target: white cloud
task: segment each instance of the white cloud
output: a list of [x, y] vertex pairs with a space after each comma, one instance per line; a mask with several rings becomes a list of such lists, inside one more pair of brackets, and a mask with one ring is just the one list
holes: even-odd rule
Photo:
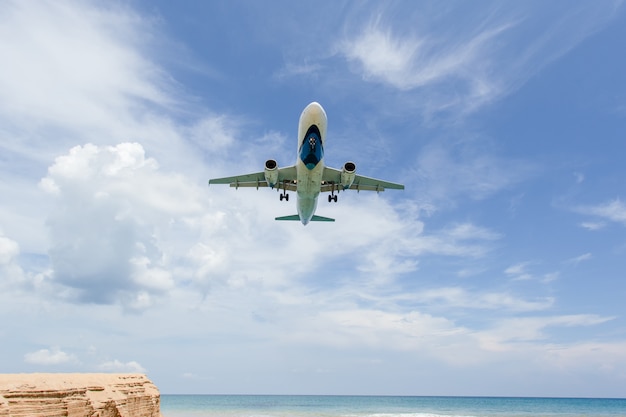
[[472, 292], [460, 287], [443, 287], [424, 291], [409, 295], [408, 298], [415, 300], [430, 306], [442, 305], [448, 309], [466, 308], [522, 312], [538, 311], [548, 309], [554, 304], [554, 298], [550, 297], [546, 297], [533, 300], [526, 300], [508, 293], [496, 292]]
[[435, 317], [415, 311], [404, 313], [396, 313], [379, 310], [357, 309], [349, 310], [332, 310], [321, 312], [307, 320], [302, 330], [294, 329], [286, 336], [288, 340], [319, 345], [328, 345], [338, 347], [358, 346], [395, 351], [412, 350], [430, 350], [438, 341], [464, 333], [467, 330], [457, 326], [450, 320], [440, 317]]
[[[120, 304], [130, 310], [144, 310], [154, 305], [159, 298], [187, 282], [204, 292], [221, 285], [232, 287], [263, 285], [265, 291], [273, 291], [291, 281], [290, 276], [299, 273], [313, 273], [334, 260], [356, 253], [355, 264], [360, 273], [379, 284], [416, 269], [419, 256], [431, 254], [459, 257], [481, 257], [489, 251], [491, 242], [499, 238], [498, 234], [470, 223], [457, 224], [425, 234], [420, 220], [405, 221], [403, 214], [378, 195], [346, 195], [341, 207], [330, 205], [320, 209], [340, 220], [333, 227], [318, 236], [313, 229], [321, 225], [310, 225], [304, 230], [291, 224], [273, 223], [277, 206], [275, 195], [267, 190], [200, 189], [184, 176], [163, 171], [156, 160], [146, 156], [143, 147], [136, 143], [123, 143], [115, 146], [98, 146], [89, 144], [72, 148], [68, 153], [57, 158], [40, 185], [52, 198], [55, 204], [47, 222], [50, 232], [50, 257], [53, 269], [53, 282], [62, 287], [64, 296], [73, 301]], [[276, 253], [288, 254], [301, 247], [307, 247], [307, 257], [287, 256], [275, 257]], [[266, 233], [269, 227], [280, 227], [280, 233]], [[241, 262], [241, 253], [245, 253], [245, 262]]]
[[19, 253], [19, 245], [14, 241], [5, 236], [0, 236], [0, 265], [6, 265], [12, 262]]
[[551, 327], [569, 327], [592, 326], [601, 324], [614, 319], [614, 317], [605, 317], [596, 315], [584, 314], [576, 315], [552, 316], [542, 317], [527, 317], [505, 318], [497, 321], [494, 327], [479, 334], [485, 348], [490, 350], [515, 349], [517, 342], [524, 342], [545, 340], [550, 337], [545, 330]]
[[[50, 256], [53, 265], [55, 282], [73, 289], [75, 298], [82, 301], [108, 303], [126, 299], [128, 306], [144, 307], [150, 304], [150, 295], [162, 293], [172, 288], [174, 284], [172, 274], [167, 268], [172, 266], [169, 262], [176, 261], [177, 238], [167, 239], [181, 227], [185, 231], [187, 227], [177, 225], [179, 217], [200, 215], [203, 206], [201, 192], [182, 175], [161, 172], [155, 160], [146, 157], [142, 146], [136, 143], [123, 143], [116, 146], [100, 147], [90, 144], [72, 148], [68, 154], [57, 158], [41, 183], [42, 188], [53, 195], [56, 205], [48, 220], [51, 241]], [[166, 258], [165, 249], [172, 250], [170, 259]]]
[[[516, 89], [542, 68], [568, 51], [614, 16], [618, 8], [608, 3], [581, 4], [574, 7], [541, 3], [541, 8], [532, 2], [520, 3], [504, 9], [498, 2], [487, 2], [476, 8], [451, 7], [431, 13], [426, 5], [414, 8], [410, 13], [393, 5], [379, 6], [380, 12], [368, 16], [361, 14], [354, 21], [367, 23], [359, 28], [348, 27], [338, 46], [339, 53], [354, 65], [353, 70], [366, 80], [380, 83], [402, 91], [419, 90], [420, 111], [427, 116], [440, 111], [452, 110], [461, 114], [468, 113], [505, 95]], [[452, 24], [455, 30], [448, 30]]]
[[0, 230], [0, 288], [8, 289], [13, 287], [13, 285], [17, 285], [25, 283], [27, 280], [27, 275], [21, 266], [18, 260], [18, 256], [20, 255], [20, 248], [17, 242], [3, 235]]
[[321, 64], [306, 62], [299, 63], [287, 62], [284, 67], [275, 74], [276, 77], [280, 79], [288, 77], [299, 76], [307, 76], [314, 75], [318, 74], [322, 68]]
[[535, 277], [527, 271], [528, 266], [532, 263], [528, 262], [523, 262], [521, 263], [515, 264], [505, 269], [504, 273], [508, 276], [515, 280], [529, 280]]
[[[600, 217], [606, 220], [626, 225], [626, 205], [618, 198], [611, 201], [593, 206], [580, 207], [576, 210], [582, 213]], [[583, 227], [584, 227], [590, 230], [596, 230], [602, 227], [602, 223], [596, 222], [591, 223], [583, 223]]]
[[97, 366], [97, 370], [108, 372], [117, 372], [140, 373], [146, 373], [146, 369], [139, 364], [138, 362], [134, 361], [125, 362], [125, 363], [116, 359], [111, 361], [107, 361]]
[[[275, 336], [281, 340], [297, 346], [324, 346], [344, 351], [349, 350], [377, 352], [386, 357], [393, 352], [408, 353], [430, 361], [434, 359], [440, 364], [447, 364], [455, 366], [481, 365], [519, 360], [525, 363], [530, 360], [539, 361], [546, 370], [562, 366], [551, 362], [551, 350], [556, 344], [552, 341], [558, 339], [551, 330], [562, 332], [567, 328], [592, 327], [608, 322], [614, 318], [595, 315], [578, 315], [527, 317], [511, 317], [496, 315], [487, 324], [487, 328], [481, 329], [465, 325], [446, 317], [432, 315], [415, 310], [402, 312], [363, 308], [329, 308], [312, 314], [307, 318], [298, 321], [299, 326]], [[580, 341], [585, 338], [580, 331], [575, 331], [573, 341], [559, 345], [563, 356], [595, 357], [595, 352], [584, 352], [579, 349]], [[607, 350], [613, 350], [620, 342], [597, 343]], [[606, 363], [620, 363], [625, 358], [613, 357], [607, 358]], [[548, 308], [550, 304], [538, 305], [523, 311], [530, 311]], [[489, 303], [495, 301], [486, 296], [481, 301]], [[499, 301], [491, 306], [499, 308], [503, 305]], [[577, 367], [573, 361], [570, 366]]]
[[619, 380], [624, 380], [624, 375], [623, 370], [626, 365], [626, 343], [622, 342], [611, 342], [589, 341], [566, 345], [556, 343], [547, 346], [544, 352], [546, 361], [552, 366], [566, 371], [574, 369], [590, 374], [609, 375], [617, 375]]
[[565, 261], [567, 263], [576, 266], [580, 263], [584, 261], [586, 261], [592, 259], [592, 254], [590, 253], [585, 253], [583, 254], [569, 259]]
[[369, 26], [359, 35], [353, 39], [344, 41], [340, 48], [348, 60], [360, 63], [365, 79], [380, 80], [400, 89], [411, 89], [452, 79], [459, 79], [466, 83], [467, 94], [479, 100], [492, 96], [497, 88], [493, 80], [487, 77], [487, 70], [484, 65], [489, 55], [489, 45], [502, 32], [508, 29], [509, 25], [491, 28], [471, 36], [456, 44], [426, 37], [394, 35], [391, 29], [382, 28], [379, 20], [375, 24]]
[[601, 222], [583, 222], [579, 225], [587, 230], [594, 231], [599, 230], [605, 227], [607, 223]]
[[[40, 122], [61, 123], [68, 127], [79, 128], [90, 127], [101, 129], [115, 116], [128, 122], [132, 120], [135, 99], [162, 105], [172, 105], [171, 97], [159, 87], [167, 84], [162, 72], [136, 50], [138, 45], [150, 39], [140, 33], [151, 33], [150, 23], [127, 8], [113, 6], [96, 8], [87, 3], [64, 1], [43, 1], [36, 3], [10, 2], [0, 9], [0, 38], [14, 41], [0, 43], [0, 52], [5, 59], [0, 81], [0, 112], [11, 115], [13, 120], [25, 122], [34, 118]], [[112, 123], [111, 128], [119, 127], [121, 123]]]
[[24, 361], [31, 364], [40, 365], [58, 365], [77, 361], [76, 357], [72, 354], [68, 354], [62, 351], [58, 348], [53, 348], [51, 349], [42, 349], [34, 352], [28, 353], [24, 355]]

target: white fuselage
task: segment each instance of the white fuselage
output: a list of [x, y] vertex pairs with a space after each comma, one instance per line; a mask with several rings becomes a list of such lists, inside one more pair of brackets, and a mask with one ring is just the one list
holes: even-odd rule
[[327, 115], [320, 104], [313, 102], [304, 109], [300, 117], [298, 132], [298, 147], [296, 164], [297, 182], [296, 186], [297, 192], [297, 209], [301, 222], [305, 225], [309, 222], [315, 213], [318, 197], [320, 193], [324, 167], [324, 149], [327, 127]]

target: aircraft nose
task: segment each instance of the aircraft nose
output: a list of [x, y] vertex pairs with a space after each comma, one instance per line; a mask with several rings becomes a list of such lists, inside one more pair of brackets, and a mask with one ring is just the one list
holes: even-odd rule
[[316, 102], [312, 102], [305, 108], [304, 113], [308, 116], [313, 118], [317, 120], [326, 120], [326, 114], [323, 108], [320, 104]]

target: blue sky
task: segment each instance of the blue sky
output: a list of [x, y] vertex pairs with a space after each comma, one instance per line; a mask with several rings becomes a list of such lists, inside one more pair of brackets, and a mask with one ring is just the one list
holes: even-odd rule
[[[146, 372], [164, 393], [594, 396], [626, 397], [626, 323], [625, 319], [626, 219], [626, 59], [622, 51], [626, 35], [626, 14], [622, 1], [432, 2], [166, 2], [10, 1], [0, 4], [0, 266], [1, 372]], [[273, 217], [294, 213], [294, 202], [280, 202], [275, 191], [206, 186], [208, 178], [258, 171], [269, 157], [285, 167], [295, 162], [297, 119], [310, 101], [320, 101], [329, 116], [326, 164], [337, 167], [352, 159], [361, 174], [405, 183], [405, 192], [343, 193], [336, 205], [320, 201], [317, 214], [337, 218], [335, 224], [276, 223]]]

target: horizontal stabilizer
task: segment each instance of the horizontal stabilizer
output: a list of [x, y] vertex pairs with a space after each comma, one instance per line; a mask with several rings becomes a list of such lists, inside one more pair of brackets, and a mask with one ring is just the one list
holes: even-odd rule
[[312, 221], [332, 222], [336, 221], [334, 220], [336, 219], [320, 216], [314, 215], [311, 220]]
[[[292, 215], [288, 216], [276, 217], [275, 220], [280, 221], [301, 221], [299, 215]], [[320, 216], [314, 215], [311, 219], [310, 221], [327, 222], [333, 222], [336, 220], [331, 218]]]
[[299, 215], [292, 215], [288, 216], [276, 217], [275, 220], [280, 221], [300, 221], [300, 219]]

